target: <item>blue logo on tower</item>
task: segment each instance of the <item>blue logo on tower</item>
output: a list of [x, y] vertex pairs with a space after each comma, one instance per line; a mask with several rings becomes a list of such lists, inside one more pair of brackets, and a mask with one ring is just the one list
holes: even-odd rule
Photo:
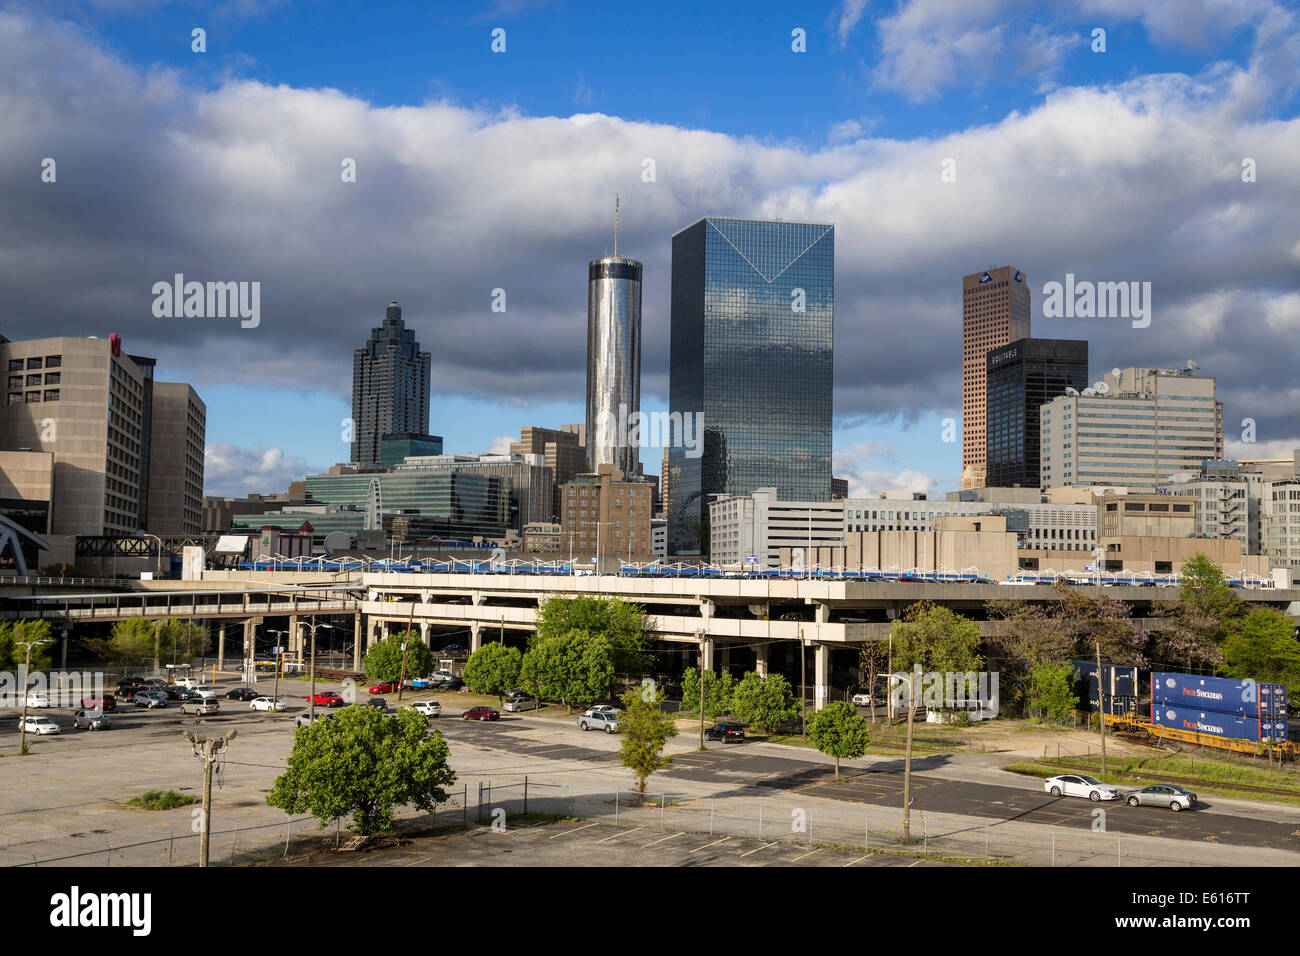
[[1014, 280], [1019, 283], [1023, 281], [1022, 274], [1018, 269], [1014, 276]]
[[991, 281], [991, 276], [986, 270], [981, 276], [979, 280], [980, 283]]

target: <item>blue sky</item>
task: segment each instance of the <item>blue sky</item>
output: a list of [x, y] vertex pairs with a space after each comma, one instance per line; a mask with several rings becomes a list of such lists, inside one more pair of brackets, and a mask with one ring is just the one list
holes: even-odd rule
[[[647, 262], [644, 407], [663, 407], [666, 396], [668, 245], [672, 232], [709, 213], [837, 222], [837, 467], [861, 493], [950, 490], [958, 480], [960, 446], [939, 441], [945, 417], [960, 417], [960, 274], [1011, 263], [1044, 280], [1070, 271], [1134, 269], [1186, 297], [1164, 327], [1144, 339], [1041, 320], [1035, 298], [1035, 334], [1091, 338], [1095, 376], [1117, 364], [1181, 364], [1190, 348], [1246, 413], [1269, 418], [1259, 384], [1282, 380], [1262, 339], [1258, 364], [1243, 361], [1228, 332], [1233, 315], [1212, 305], [1225, 296], [1246, 295], [1262, 334], [1289, 330], [1296, 307], [1284, 224], [1261, 218], [1223, 236], [1226, 257], [1257, 260], [1252, 243], [1278, 247], [1256, 276], [1209, 281], [1186, 245], [1146, 236], [1150, 221], [1126, 225], [1104, 210], [1130, 179], [1165, 183], [1188, 147], [1166, 133], [1212, 122], [1229, 156], [1284, 149], [1295, 138], [1296, 21], [1292, 5], [1154, 0], [1135, 14], [1117, 0], [1062, 0], [1035, 5], [989, 0], [788, 5], [776, 3], [617, 5], [514, 1], [498, 5], [241, 1], [206, 3], [56, 1], [8, 4], [7, 38], [24, 57], [10, 68], [77, 74], [48, 98], [68, 107], [56, 127], [17, 123], [41, 156], [59, 131], [98, 173], [103, 219], [36, 202], [19, 218], [63, 243], [74, 230], [122, 255], [120, 236], [141, 236], [138, 262], [70, 279], [69, 334], [97, 334], [106, 314], [133, 350], [160, 356], [160, 376], [194, 381], [208, 405], [208, 493], [278, 492], [289, 479], [347, 457], [338, 423], [347, 416], [351, 356], [395, 297], [435, 364], [430, 428], [455, 452], [486, 451], [525, 426], [581, 421], [586, 260], [606, 252], [613, 192], [623, 192], [628, 225], [623, 248]], [[189, 268], [251, 262], [265, 269], [270, 314], [256, 342], [220, 331], [149, 325], [118, 287], [182, 266], [174, 252], [192, 245]], [[1236, 201], [1212, 194], [1205, 170], [1191, 170], [1152, 217], [1166, 236], [1202, 228]], [[359, 201], [344, 209], [334, 180], [311, 178], [342, 155], [362, 156]], [[927, 171], [948, 154], [965, 164], [958, 204], [938, 208], [939, 181]], [[474, 310], [498, 283], [525, 305], [494, 329]], [[1261, 181], [1251, 200], [1284, 211], [1295, 199], [1293, 182]], [[89, 135], [75, 142], [78, 113], [123, 133], [116, 153]], [[646, 142], [659, 151], [662, 191], [649, 194], [637, 179]], [[21, 333], [37, 289], [11, 292], [9, 337]], [[153, 167], [136, 185], [159, 205], [127, 202], [134, 180], [122, 157]], [[1300, 437], [1276, 415], [1260, 440], [1284, 445]], [[1078, 139], [1059, 160], [1034, 148], [1066, 137], [1077, 116]], [[1075, 210], [1063, 229], [1056, 207], [1096, 196], [1096, 216]], [[1000, 203], [1020, 207], [994, 228], [983, 225]], [[500, 271], [469, 280], [477, 262], [497, 257]], [[206, 29], [206, 53], [191, 52], [192, 28]], [[491, 52], [493, 29], [506, 30], [506, 53]], [[1106, 29], [1106, 52], [1091, 50], [1093, 28]], [[793, 29], [806, 30], [806, 53], [791, 50]], [[994, 202], [968, 222], [957, 211]], [[69, 244], [69, 262], [95, 258]], [[596, 152], [626, 141], [623, 155]], [[23, 247], [16, 229], [4, 246]]]

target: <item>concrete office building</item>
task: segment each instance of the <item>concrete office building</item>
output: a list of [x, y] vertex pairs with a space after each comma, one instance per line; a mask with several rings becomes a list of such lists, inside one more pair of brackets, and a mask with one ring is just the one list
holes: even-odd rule
[[533, 522], [525, 525], [522, 531], [521, 550], [527, 553], [559, 554], [564, 552], [565, 540], [562, 529], [562, 525], [557, 522]]
[[1294, 461], [1293, 476], [1264, 481], [1261, 486], [1261, 551], [1271, 559], [1275, 567], [1300, 568], [1300, 449]]
[[[764, 569], [779, 567], [781, 548], [793, 548], [794, 552], [807, 556], [809, 566], [816, 563], [819, 551], [844, 544], [846, 501], [785, 501], [779, 499], [777, 489], [765, 488], [745, 496], [719, 496], [709, 503], [710, 563], [728, 567]], [[756, 557], [756, 562], [749, 562], [749, 556]]]
[[559, 429], [532, 427], [522, 427], [520, 441], [510, 443], [509, 450], [510, 455], [541, 455], [552, 474], [554, 489], [551, 511], [545, 516], [546, 520], [558, 519], [561, 513], [560, 492], [561, 486], [586, 470], [586, 454], [583, 439], [586, 426], [566, 425]]
[[143, 525], [140, 509], [141, 458], [143, 435], [144, 386], [141, 370], [121, 349], [117, 336], [102, 339], [62, 337], [0, 344], [0, 360], [7, 369], [7, 402], [0, 410], [0, 448], [9, 451], [49, 452], [53, 457], [53, 498], [48, 529], [54, 535], [134, 535]]
[[700, 539], [713, 495], [741, 496], [770, 487], [785, 501], [829, 501], [831, 478], [834, 317], [834, 226], [827, 224], [743, 220], [708, 217], [674, 234], [672, 250], [670, 367], [670, 414], [703, 429], [702, 455], [696, 456], [680, 441], [670, 447], [668, 472], [671, 497], [667, 506], [670, 554], [699, 555], [709, 543]]
[[845, 533], [889, 531], [930, 531], [935, 529], [937, 521], [944, 518], [971, 518], [996, 515], [1003, 519], [1007, 530], [1017, 534], [1017, 547], [1024, 549], [1090, 551], [1097, 546], [1097, 512], [1089, 494], [1087, 503], [1059, 503], [1044, 502], [1040, 493], [1033, 489], [1033, 501], [1002, 502], [942, 500], [850, 499], [845, 502]]
[[1195, 498], [1195, 533], [1198, 537], [1240, 540], [1244, 553], [1260, 554], [1260, 492], [1264, 483], [1256, 476], [1242, 475], [1234, 461], [1207, 461], [1200, 470], [1175, 473], [1161, 483], [1159, 490], [1161, 494]]
[[54, 497], [54, 455], [49, 451], [0, 451], [0, 514], [36, 535], [47, 535], [50, 530], [51, 507]]
[[623, 429], [640, 408], [642, 264], [618, 254], [616, 225], [614, 255], [591, 261], [588, 268], [588, 318], [585, 434], [590, 440], [587, 444], [587, 472], [594, 473], [600, 465], [610, 464], [629, 476], [639, 473], [639, 446]]
[[987, 356], [990, 351], [1031, 335], [1030, 323], [1031, 295], [1026, 277], [1020, 270], [1007, 266], [965, 275], [962, 282], [962, 488], [982, 487], [987, 481]]
[[1100, 538], [1133, 537], [1189, 538], [1196, 536], [1196, 499], [1192, 497], [1156, 494], [1105, 495], [1097, 499], [1098, 532]]
[[147, 516], [143, 528], [157, 536], [198, 534], [202, 530], [204, 458], [206, 427], [206, 406], [191, 386], [184, 383], [154, 382], [152, 386], [151, 437], [147, 466], [141, 469], [148, 474]]
[[392, 469], [407, 458], [418, 457], [439, 456], [443, 454], [443, 437], [409, 432], [382, 435], [380, 442], [380, 466], [386, 469]]
[[1041, 483], [1039, 410], [1041, 406], [1071, 388], [1079, 392], [1088, 387], [1088, 342], [1075, 340], [1023, 338], [987, 353], [985, 413], [986, 445], [986, 484], [990, 486], [1039, 488]]
[[406, 328], [397, 301], [389, 302], [383, 324], [374, 328], [364, 347], [354, 350], [352, 400], [353, 436], [350, 461], [364, 467], [378, 467], [382, 461], [380, 444], [383, 436], [403, 433], [428, 434], [429, 425], [431, 354], [420, 350], [413, 331]]
[[622, 472], [611, 465], [602, 465], [597, 473], [578, 475], [561, 487], [561, 523], [566, 542], [577, 560], [598, 560], [602, 568], [617, 568], [619, 560], [645, 560], [651, 555], [651, 488], [649, 482], [626, 480]]
[[1137, 492], [1154, 493], [1161, 482], [1176, 472], [1199, 469], [1203, 460], [1223, 458], [1222, 406], [1215, 398], [1215, 379], [1196, 376], [1185, 370], [1125, 369], [1117, 377], [1112, 371], [1104, 377], [1105, 394], [1056, 397], [1041, 409], [1042, 482], [1045, 487], [1115, 485]]
[[651, 523], [651, 553], [657, 559], [662, 560], [667, 558], [667, 523], [666, 519], [654, 518]]

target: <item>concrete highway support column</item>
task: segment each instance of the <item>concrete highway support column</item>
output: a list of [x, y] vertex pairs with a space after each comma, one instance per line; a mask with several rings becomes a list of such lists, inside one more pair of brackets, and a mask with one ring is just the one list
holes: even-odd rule
[[769, 672], [769, 644], [760, 644], [755, 648], [756, 659], [755, 671], [759, 677], [767, 677]]
[[426, 620], [418, 623], [420, 634], [420, 639], [427, 647], [429, 643], [429, 630], [431, 625]]
[[729, 671], [731, 663], [731, 644], [725, 643], [720, 646], [720, 667], [722, 672]]
[[714, 657], [715, 643], [712, 639], [705, 637], [700, 644], [700, 652], [698, 655], [698, 668], [701, 672], [706, 671], [712, 671], [714, 668]]
[[814, 693], [816, 710], [824, 709], [828, 701], [830, 686], [830, 647], [826, 645], [814, 645]]
[[353, 671], [359, 671], [361, 667], [362, 647], [365, 635], [363, 615], [359, 611], [354, 614], [353, 641]]
[[248, 618], [244, 623], [243, 648], [241, 666], [241, 671], [245, 671], [245, 678], [251, 681], [256, 681], [256, 671], [251, 662], [255, 657], [255, 645], [257, 618]]
[[482, 624], [477, 622], [473, 622], [470, 627], [471, 636], [470, 639], [470, 652], [473, 653], [479, 650], [482, 645]]
[[225, 629], [225, 621], [216, 621], [216, 632], [217, 654], [217, 671], [224, 671]]
[[291, 615], [289, 619], [287, 649], [290, 654], [301, 660], [303, 656], [302, 651], [303, 645], [302, 622], [299, 617]]

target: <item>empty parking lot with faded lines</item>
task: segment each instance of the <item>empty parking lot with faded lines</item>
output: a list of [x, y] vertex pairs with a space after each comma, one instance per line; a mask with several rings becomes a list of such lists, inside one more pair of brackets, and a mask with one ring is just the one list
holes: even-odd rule
[[570, 821], [555, 823], [509, 826], [503, 831], [483, 827], [412, 838], [399, 847], [385, 847], [358, 854], [315, 853], [307, 857], [291, 855], [287, 864], [378, 866], [539, 865], [562, 866], [648, 866], [681, 867], [703, 866], [922, 867], [947, 865], [942, 861], [840, 848], [831, 848], [724, 835], [603, 822]]

